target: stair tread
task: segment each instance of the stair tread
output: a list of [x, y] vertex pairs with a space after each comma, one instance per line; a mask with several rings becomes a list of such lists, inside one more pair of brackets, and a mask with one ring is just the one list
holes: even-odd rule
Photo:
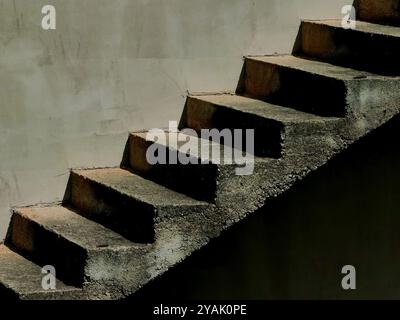
[[[350, 31], [384, 35], [395, 37], [400, 37], [400, 28], [395, 26], [371, 23], [370, 22], [362, 21], [357, 20], [356, 25], [356, 29], [349, 29]], [[336, 28], [344, 29], [342, 26], [342, 19], [327, 19], [325, 20], [304, 20], [304, 22], [309, 23], [320, 24]]]
[[268, 63], [274, 65], [286, 67], [319, 75], [323, 76], [337, 79], [342, 80], [349, 80], [371, 78], [387, 78], [383, 76], [368, 72], [345, 67], [340, 66], [324, 62], [291, 55], [272, 55], [270, 56], [255, 56], [247, 57], [247, 59]]
[[155, 206], [184, 206], [205, 205], [209, 205], [208, 203], [194, 199], [190, 197], [167, 188], [150, 180], [146, 179], [127, 170], [119, 168], [106, 168], [104, 169], [72, 170], [77, 174], [101, 184], [112, 188], [120, 193], [125, 194], [138, 200]]
[[249, 98], [244, 96], [229, 94], [215, 94], [217, 95], [212, 95], [190, 96], [193, 98], [206, 101], [210, 103], [243, 112], [248, 113], [270, 119], [287, 124], [292, 123], [319, 123], [329, 121], [334, 121], [341, 118], [331, 117], [323, 117], [313, 114], [300, 111], [294, 109], [273, 104], [260, 100]]
[[7, 288], [13, 290], [15, 293], [20, 294], [49, 293], [58, 293], [75, 291], [80, 292], [80, 288], [69, 286], [57, 279], [55, 290], [44, 290], [41, 285], [44, 274], [42, 274], [42, 268], [13, 251], [5, 245], [1, 244], [0, 247], [0, 283]]
[[37, 207], [21, 208], [16, 210], [19, 214], [28, 219], [61, 236], [71, 242], [76, 244], [85, 249], [102, 248], [114, 249], [115, 248], [137, 247], [141, 246], [126, 239], [117, 233], [97, 223], [87, 219], [71, 210], [62, 206], [53, 206], [51, 207]]
[[[225, 146], [217, 142], [206, 140], [193, 135], [189, 135], [182, 132], [175, 133], [171, 132], [165, 131], [165, 140], [160, 140], [162, 139], [157, 140], [157, 144], [165, 146], [173, 150], [179, 150], [182, 145], [184, 144], [190, 148], [190, 156], [200, 160], [203, 162], [207, 162], [217, 164], [229, 164], [229, 162], [225, 163], [224, 158], [224, 154], [222, 151], [218, 163], [212, 159], [212, 154], [211, 150], [231, 150], [231, 153], [235, 149], [229, 146]], [[135, 135], [147, 141], [153, 141], [148, 139], [147, 132], [130, 133]], [[174, 139], [173, 135], [177, 135], [178, 133], [179, 137], [177, 145], [171, 144], [169, 142], [171, 137]], [[201, 151], [204, 147], [208, 147], [210, 151], [208, 154], [202, 154]]]

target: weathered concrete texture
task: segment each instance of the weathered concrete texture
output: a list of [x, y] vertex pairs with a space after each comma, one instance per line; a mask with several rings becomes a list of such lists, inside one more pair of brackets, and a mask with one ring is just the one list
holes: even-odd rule
[[[117, 299], [135, 292], [152, 280], [156, 278], [219, 235], [225, 230], [262, 206], [269, 200], [283, 193], [313, 170], [317, 169], [351, 144], [390, 119], [400, 111], [398, 78], [378, 75], [315, 61], [316, 58], [347, 57], [342, 60], [360, 67], [353, 51], [331, 51], [338, 43], [329, 43], [320, 47], [310, 41], [318, 42], [320, 38], [306, 38], [311, 48], [319, 48], [321, 55], [311, 50], [308, 57], [277, 56], [247, 57], [237, 93], [252, 98], [230, 94], [189, 96], [181, 121], [181, 129], [187, 125], [195, 132], [205, 128], [256, 128], [261, 138], [272, 140], [265, 143], [260, 139], [256, 145], [254, 164], [254, 173], [249, 175], [238, 175], [234, 164], [226, 163], [224, 158], [219, 162], [199, 152], [204, 144], [220, 153], [226, 146], [217, 142], [210, 143], [187, 132], [161, 131], [165, 135], [160, 139], [147, 136], [147, 132], [130, 133], [121, 168], [72, 170], [67, 193], [61, 206], [15, 209], [6, 243], [37, 264], [54, 264], [60, 269], [59, 276], [66, 282], [82, 288], [77, 298], [83, 293], [88, 299]], [[162, 148], [162, 152], [178, 154], [188, 160], [196, 160], [199, 164], [186, 165], [181, 163], [149, 164], [145, 153], [152, 147]], [[362, 49], [375, 45], [375, 38], [381, 36], [386, 39], [390, 50], [395, 30], [364, 25], [368, 28], [388, 33], [365, 38], [366, 44], [360, 44]], [[355, 34], [353, 30], [341, 30], [345, 42]], [[10, 269], [0, 270], [0, 280], [9, 278]], [[329, 22], [313, 24], [326, 26], [335, 30], [340, 28]], [[276, 105], [262, 101], [271, 99]], [[22, 291], [22, 283], [16, 292]], [[188, 149], [180, 150], [184, 144]]]
[[[53, 265], [56, 269], [59, 277], [69, 283], [76, 285], [81, 285], [92, 277], [100, 277], [105, 280], [113, 276], [112, 270], [106, 268], [107, 259], [112, 259], [113, 263], [118, 263], [118, 257], [113, 253], [118, 252], [139, 251], [144, 247], [126, 240], [119, 235], [65, 208], [59, 207], [32, 208], [20, 209], [16, 211], [12, 219], [10, 241], [15, 249], [42, 265]], [[100, 269], [98, 264], [94, 267], [91, 261], [102, 261], [104, 267]]]
[[398, 59], [400, 52], [400, 32], [399, 28], [391, 26], [372, 24], [367, 22], [357, 21], [356, 29], [344, 29], [342, 26], [342, 20], [325, 20], [321, 21], [303, 21], [301, 27], [301, 31], [298, 42], [294, 50], [295, 54], [308, 56], [327, 61], [341, 65], [382, 74], [395, 76], [400, 73], [400, 63]]
[[[242, 79], [238, 87], [238, 93], [272, 102], [281, 105], [325, 116], [353, 116], [364, 112], [363, 107], [368, 106], [368, 111], [389, 107], [396, 103], [400, 96], [399, 83], [397, 78], [391, 78], [339, 66], [328, 63], [287, 55], [280, 56], [264, 56], [247, 58], [244, 66]], [[314, 41], [318, 41], [318, 37]]]
[[[196, 210], [185, 213], [177, 206], [174, 212], [160, 214], [155, 225], [156, 238], [152, 244], [140, 244], [132, 242], [104, 227], [83, 217], [71, 210], [61, 206], [52, 206], [48, 207], [23, 208], [15, 211], [10, 229], [10, 237], [6, 244], [13, 247], [15, 251], [27, 256], [39, 265], [52, 265], [56, 267], [58, 278], [79, 288], [66, 287], [73, 291], [65, 298], [72, 299], [118, 299], [130, 294], [177, 262], [181, 260], [195, 249], [205, 244], [211, 236], [215, 236], [220, 227], [215, 227], [212, 222], [207, 216], [208, 209]], [[26, 287], [40, 298], [41, 289], [41, 282], [35, 282], [36, 286]], [[7, 284], [5, 277], [9, 275], [11, 269], [0, 269], [2, 285]], [[36, 272], [33, 280], [42, 279], [39, 267], [31, 263]], [[59, 299], [55, 291], [49, 298]], [[0, 290], [2, 295], [9, 291]], [[21, 271], [25, 276], [31, 276], [31, 273], [27, 274]], [[20, 283], [23, 292], [24, 284]]]
[[[203, 245], [221, 229], [208, 216], [215, 211], [212, 205], [192, 199], [124, 170], [116, 169], [76, 170], [72, 174], [84, 180], [83, 184], [93, 184], [83, 188], [74, 182], [69, 186], [72, 190], [65, 202], [66, 207], [73, 205], [79, 208], [73, 210], [60, 206], [25, 208], [15, 210], [10, 228], [7, 244], [14, 247], [16, 251], [28, 257], [40, 265], [50, 264], [56, 267], [59, 278], [75, 286], [83, 287], [78, 294], [70, 294], [69, 298], [82, 299], [81, 294], [90, 299], [116, 299], [130, 294], [174, 264], [180, 261], [195, 249]], [[111, 228], [125, 226], [131, 233], [125, 235], [131, 239], [137, 238], [134, 227], [141, 226], [141, 216], [148, 214], [152, 218], [151, 231], [154, 236], [148, 240], [152, 244], [139, 244], [128, 240], [111, 230], [81, 216], [81, 214], [100, 221]], [[78, 192], [85, 202], [73, 200]], [[2, 270], [6, 275], [10, 271]]]
[[[183, 133], [178, 134], [165, 131], [165, 139], [160, 139], [156, 141], [147, 137], [147, 132], [139, 133], [131, 133], [128, 145], [128, 152], [129, 156], [127, 164], [131, 169], [149, 179], [167, 186], [170, 188], [189, 195], [200, 200], [215, 202], [218, 183], [218, 175], [221, 166], [227, 166], [233, 173], [236, 165], [232, 163], [225, 163], [224, 154], [225, 146], [215, 142], [211, 143], [207, 140]], [[175, 164], [170, 163], [169, 170], [165, 170], [165, 164], [159, 163], [151, 165], [147, 162], [147, 152], [149, 147], [154, 144], [160, 150], [159, 155], [163, 153], [167, 155], [167, 162], [171, 159], [170, 154], [176, 154]], [[186, 165], [178, 164], [180, 157], [186, 158], [188, 162]], [[187, 143], [187, 152], [183, 153], [179, 148]], [[207, 155], [203, 156], [200, 149], [205, 146], [207, 150]], [[231, 154], [234, 154], [232, 148], [226, 147], [227, 151]], [[214, 161], [214, 157], [218, 154], [220, 161]]]
[[357, 19], [364, 21], [393, 25], [400, 25], [400, 0], [355, 0], [354, 6], [355, 6], [357, 14]]

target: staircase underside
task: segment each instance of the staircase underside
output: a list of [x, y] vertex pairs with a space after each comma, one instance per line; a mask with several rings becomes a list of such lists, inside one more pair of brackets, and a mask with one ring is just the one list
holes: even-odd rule
[[[254, 173], [250, 175], [236, 175], [236, 165], [213, 162], [203, 158], [197, 147], [206, 142], [180, 133], [183, 138], [191, 139], [190, 158], [200, 160], [202, 165], [162, 164], [150, 165], [146, 160], [146, 150], [155, 143], [170, 152], [178, 152], [177, 147], [169, 143], [175, 133], [167, 131], [165, 141], [152, 141], [144, 132], [130, 133], [121, 168], [80, 169], [72, 171], [63, 203], [14, 209], [6, 242], [0, 246], [0, 294], [8, 298], [31, 299], [120, 299], [133, 293], [202, 247], [225, 230], [261, 207], [269, 200], [283, 193], [295, 183], [323, 165], [331, 158], [371, 131], [393, 118], [400, 110], [400, 83], [399, 79], [400, 29], [393, 26], [358, 21], [356, 30], [343, 29], [340, 21], [303, 21], [297, 45], [293, 55], [247, 57], [236, 93], [189, 95], [180, 123], [180, 129], [191, 128], [198, 132], [202, 129], [255, 129]], [[43, 290], [41, 267], [49, 264], [57, 268], [57, 290]], [[382, 23], [387, 18], [372, 17], [368, 9], [372, 2], [364, 0], [361, 19]], [[388, 22], [393, 25], [400, 20], [399, 16], [393, 15]], [[219, 149], [225, 148], [214, 141]]]

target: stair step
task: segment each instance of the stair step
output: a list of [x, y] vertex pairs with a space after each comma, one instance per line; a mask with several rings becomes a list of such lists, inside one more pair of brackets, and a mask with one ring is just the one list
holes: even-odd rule
[[[219, 174], [222, 167], [228, 172], [233, 173], [238, 166], [233, 162], [233, 157], [224, 157], [224, 149], [227, 154], [233, 155], [235, 151], [231, 148], [218, 143], [198, 138], [193, 135], [188, 135], [181, 132], [177, 133], [164, 131], [165, 137], [157, 141], [147, 136], [147, 132], [131, 133], [128, 143], [128, 156], [126, 165], [141, 175], [151, 180], [155, 181], [172, 189], [186, 194], [194, 198], [204, 201], [215, 202]], [[146, 153], [152, 145], [156, 146], [169, 157], [172, 154], [177, 160], [181, 155], [194, 162], [183, 164], [179, 161], [173, 162], [172, 158], [167, 160], [168, 164], [163, 163], [150, 164], [147, 160]], [[190, 146], [186, 153], [181, 152], [181, 147], [185, 144]], [[220, 157], [219, 162], [214, 155], [218, 154]], [[205, 152], [201, 153], [201, 149], [208, 151], [208, 156]], [[175, 144], [177, 137], [179, 137], [179, 142]]]
[[342, 20], [324, 20], [320, 21], [302, 21], [300, 38], [298, 45], [295, 49], [295, 54], [305, 55], [311, 57], [340, 65], [373, 72], [379, 74], [395, 76], [400, 75], [400, 62], [398, 58], [400, 55], [400, 28], [396, 27], [369, 23], [361, 21], [357, 21], [356, 29], [344, 29], [342, 26]]
[[107, 168], [105, 169], [73, 170], [71, 173], [68, 199], [65, 202], [78, 209], [82, 215], [107, 227], [119, 233], [132, 241], [143, 243], [152, 243], [155, 238], [155, 223], [158, 218], [174, 214], [200, 211], [210, 205], [169, 189], [154, 182], [143, 178], [129, 171], [118, 168]]
[[46, 275], [42, 273], [42, 268], [13, 251], [8, 247], [4, 245], [0, 245], [0, 296], [2, 299], [27, 299], [31, 300], [62, 299], [82, 298], [82, 290], [78, 288], [66, 285], [61, 281], [57, 279], [56, 282], [56, 290], [45, 290], [42, 286], [42, 279]]
[[289, 55], [276, 55], [274, 56], [248, 57], [245, 62], [244, 73], [238, 88], [238, 93], [287, 107], [323, 116], [331, 116], [340, 117], [356, 113], [363, 113], [374, 108], [381, 108], [392, 103], [400, 98], [400, 84], [397, 78], [383, 76], [317, 61]]
[[184, 113], [184, 117], [181, 122], [182, 128], [186, 127], [195, 129], [198, 133], [203, 129], [210, 129], [215, 128], [219, 130], [227, 129], [249, 129], [251, 128], [255, 130], [255, 154], [262, 157], [266, 156], [270, 157], [279, 158], [285, 153], [285, 149], [290, 147], [299, 140], [301, 136], [308, 135], [318, 135], [326, 133], [330, 128], [330, 123], [335, 123], [340, 119], [336, 118], [326, 118], [288, 108], [275, 105], [259, 100], [252, 99], [247, 97], [230, 94], [217, 94], [213, 95], [189, 96], [187, 100], [186, 109]]
[[118, 234], [62, 206], [53, 206], [51, 207], [38, 207], [20, 208], [15, 210], [11, 222], [11, 232], [7, 241], [19, 252], [40, 264], [54, 266], [59, 277], [69, 284], [81, 285], [85, 282], [87, 277], [93, 276], [98, 270], [96, 261], [101, 260], [101, 264], [114, 264], [113, 259], [118, 260], [109, 252], [128, 251], [137, 251], [143, 249], [143, 245], [132, 243]]
[[369, 22], [400, 26], [400, 0], [355, 0], [355, 6], [357, 14], [357, 19]]

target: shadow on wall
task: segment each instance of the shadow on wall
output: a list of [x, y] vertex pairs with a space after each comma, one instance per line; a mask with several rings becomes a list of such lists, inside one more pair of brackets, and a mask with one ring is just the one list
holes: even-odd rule
[[[400, 298], [400, 253], [400, 217], [399, 213], [400, 203], [400, 147], [394, 139], [400, 136], [400, 116], [359, 142], [342, 154], [330, 161], [327, 166], [312, 174], [286, 194], [268, 204], [258, 212], [232, 229], [174, 269], [162, 279], [155, 281], [138, 293], [132, 298], [189, 299], [301, 299], [305, 298], [320, 299]], [[347, 292], [341, 288], [342, 267], [349, 264], [354, 265], [357, 271], [357, 290]]]

